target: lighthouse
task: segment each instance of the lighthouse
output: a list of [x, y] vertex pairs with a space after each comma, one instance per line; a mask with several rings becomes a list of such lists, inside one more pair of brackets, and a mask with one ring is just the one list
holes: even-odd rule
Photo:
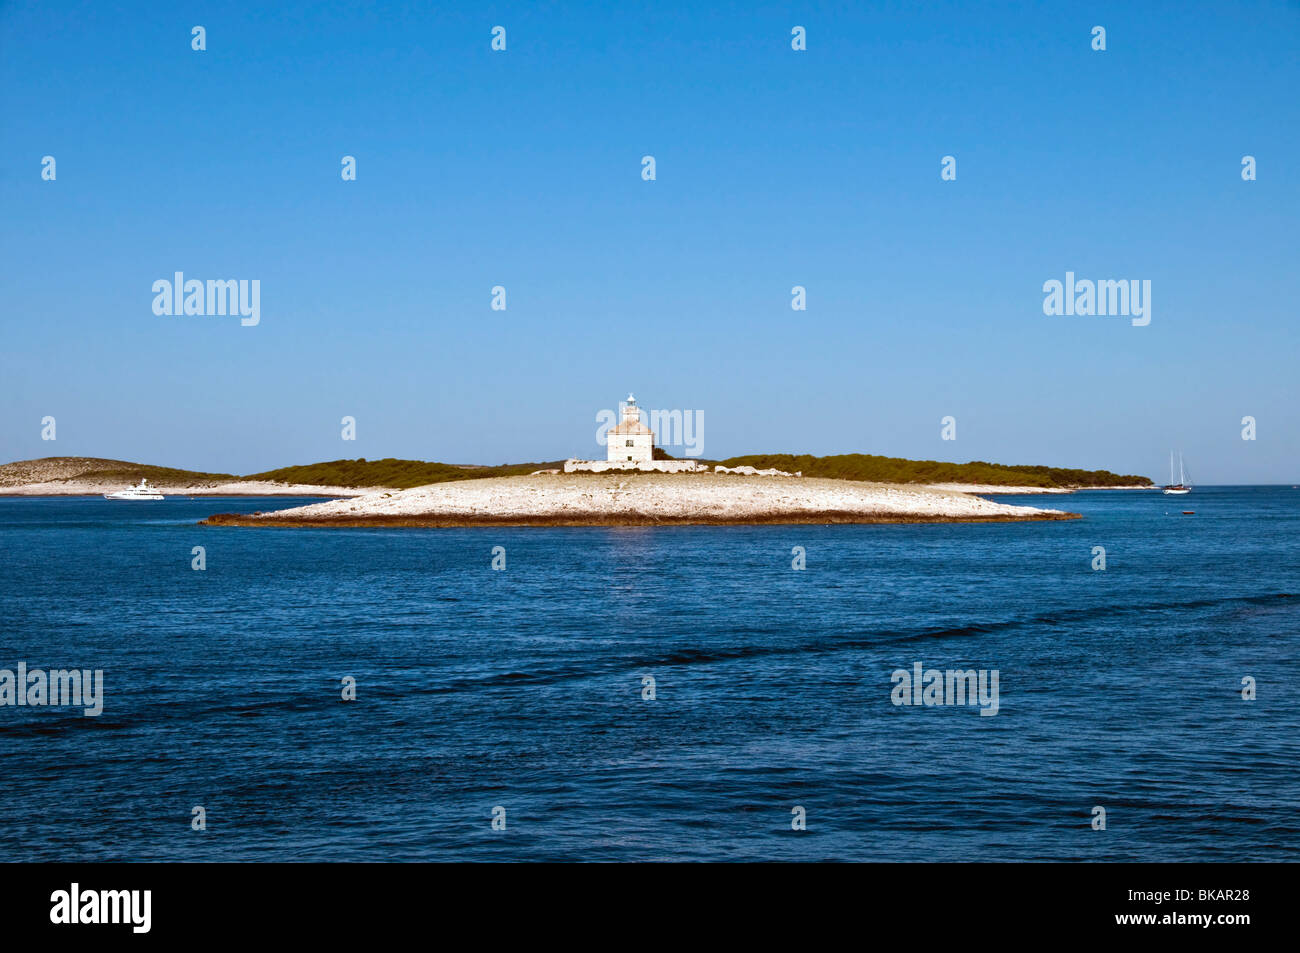
[[607, 432], [607, 462], [617, 462], [647, 463], [653, 460], [654, 432], [641, 421], [641, 411], [633, 395], [629, 394], [627, 401], [621, 406], [621, 418], [618, 424]]
[[[619, 422], [605, 432], [606, 460], [587, 460], [572, 458], [565, 460], [563, 469], [565, 473], [603, 473], [614, 471], [649, 473], [677, 473], [708, 472], [708, 466], [695, 460], [655, 459], [655, 432], [643, 419], [643, 411], [630, 393], [627, 400], [621, 404]], [[597, 416], [597, 421], [610, 419], [610, 412], [604, 409]], [[651, 421], [657, 415], [651, 412]]]

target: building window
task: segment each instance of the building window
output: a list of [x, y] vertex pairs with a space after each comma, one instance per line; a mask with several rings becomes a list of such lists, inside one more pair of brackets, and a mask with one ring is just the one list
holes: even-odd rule
[[625, 443], [626, 448], [627, 447], [631, 447], [634, 445], [633, 440], [628, 439]]

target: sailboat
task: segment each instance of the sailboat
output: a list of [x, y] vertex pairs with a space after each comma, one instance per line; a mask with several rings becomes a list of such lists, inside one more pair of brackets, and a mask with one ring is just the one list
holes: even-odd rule
[[1188, 494], [1191, 488], [1181, 453], [1179, 455], [1179, 479], [1176, 484], [1173, 480], [1173, 451], [1171, 451], [1170, 462], [1170, 477], [1171, 483], [1163, 488], [1163, 493], [1167, 495], [1181, 495]]

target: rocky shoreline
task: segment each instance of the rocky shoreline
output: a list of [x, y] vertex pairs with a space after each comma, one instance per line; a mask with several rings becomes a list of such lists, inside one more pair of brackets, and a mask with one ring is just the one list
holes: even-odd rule
[[[239, 496], [262, 497], [284, 496], [289, 497], [321, 497], [325, 498], [356, 497], [377, 492], [375, 487], [364, 488], [275, 483], [268, 481], [234, 481], [222, 483], [186, 484], [153, 483], [149, 483], [165, 496], [186, 497], [230, 497]], [[100, 481], [59, 480], [11, 486], [0, 486], [0, 496], [53, 496], [66, 497], [79, 496], [96, 497], [125, 489], [134, 481]]]
[[930, 488], [983, 495], [1047, 495], [1070, 494], [1084, 490], [1151, 490], [1159, 487], [1144, 485], [1131, 485], [1060, 487], [1018, 486], [1010, 485], [943, 483], [927, 484]]
[[401, 491], [372, 492], [363, 496], [256, 514], [217, 514], [203, 521], [201, 525], [225, 526], [338, 527], [600, 526], [980, 522], [1076, 519], [1075, 513], [993, 502], [976, 495], [922, 487], [812, 478], [759, 477], [685, 473], [582, 475], [540, 474], [445, 483]]

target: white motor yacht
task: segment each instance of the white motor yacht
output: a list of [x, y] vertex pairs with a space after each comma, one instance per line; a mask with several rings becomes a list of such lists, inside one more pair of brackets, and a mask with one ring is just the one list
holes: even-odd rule
[[117, 492], [104, 494], [105, 500], [120, 501], [161, 501], [165, 497], [155, 488], [149, 487], [146, 479], [142, 478], [140, 484]]

